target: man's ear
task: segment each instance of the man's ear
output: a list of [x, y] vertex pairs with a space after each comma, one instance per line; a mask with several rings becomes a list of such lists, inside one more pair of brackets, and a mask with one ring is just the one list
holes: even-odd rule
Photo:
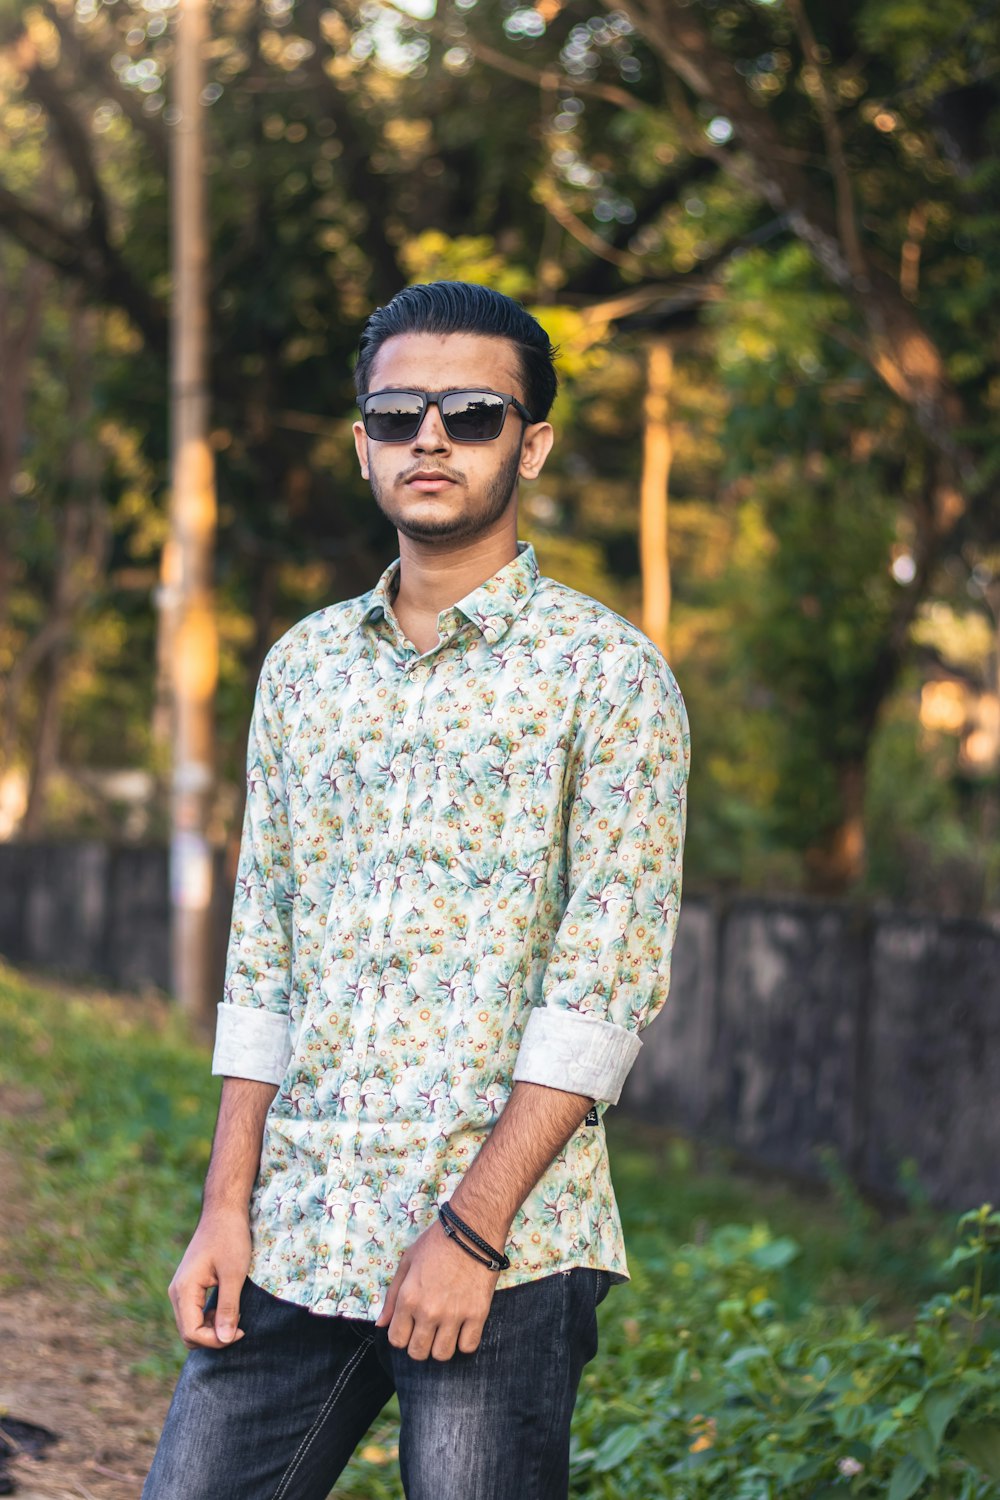
[[362, 475], [365, 480], [369, 480], [369, 462], [368, 439], [363, 423], [359, 420], [353, 423], [353, 432], [356, 451]]
[[541, 471], [552, 447], [554, 439], [554, 432], [552, 427], [547, 421], [528, 425], [524, 430], [522, 441], [521, 460], [518, 472], [520, 477], [529, 480], [537, 478]]

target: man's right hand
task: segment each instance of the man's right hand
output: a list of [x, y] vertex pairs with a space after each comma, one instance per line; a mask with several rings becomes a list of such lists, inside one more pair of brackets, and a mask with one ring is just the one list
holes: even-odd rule
[[[216, 1210], [204, 1212], [190, 1243], [170, 1284], [169, 1293], [180, 1337], [188, 1348], [223, 1349], [245, 1336], [238, 1326], [241, 1290], [249, 1268], [251, 1253], [251, 1237], [247, 1210]], [[218, 1286], [218, 1296], [216, 1306], [206, 1311], [204, 1306], [209, 1290]]]

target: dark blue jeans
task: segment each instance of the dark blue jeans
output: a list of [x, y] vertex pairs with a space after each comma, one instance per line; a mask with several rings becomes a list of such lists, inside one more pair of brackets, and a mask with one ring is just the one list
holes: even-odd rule
[[399, 1461], [407, 1500], [556, 1500], [567, 1495], [570, 1422], [582, 1370], [597, 1351], [596, 1309], [611, 1284], [607, 1272], [578, 1268], [496, 1293], [477, 1351], [445, 1361], [415, 1361], [389, 1344], [386, 1331], [369, 1322], [317, 1315], [274, 1297], [249, 1281], [243, 1285], [240, 1325], [246, 1336], [228, 1349], [191, 1351], [182, 1370], [141, 1500], [325, 1500], [365, 1431], [395, 1391], [401, 1414]]

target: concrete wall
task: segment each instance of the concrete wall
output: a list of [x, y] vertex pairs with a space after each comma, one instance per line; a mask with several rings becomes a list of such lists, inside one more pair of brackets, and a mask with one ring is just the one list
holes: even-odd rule
[[1000, 1198], [1000, 929], [984, 922], [949, 920], [784, 899], [742, 897], [723, 904], [691, 898], [682, 906], [669, 1002], [643, 1035], [644, 1047], [623, 1092], [622, 1107], [643, 1119], [667, 1123], [736, 1148], [754, 1161], [810, 1175], [822, 1173], [818, 1149], [831, 1147], [857, 1182], [890, 1195], [899, 1191], [901, 1164], [912, 1160], [924, 1190], [940, 1206], [964, 1208]]
[[[911, 1159], [932, 1202], [960, 1209], [1000, 1197], [1000, 926], [784, 898], [741, 897], [721, 902], [688, 896], [682, 908], [669, 1001], [646, 1033], [620, 1107], [637, 1117], [678, 1127], [737, 1149], [751, 1159], [786, 1170], [819, 1176], [818, 1149], [829, 1146], [859, 1183], [891, 1194], [898, 1189], [900, 1164]], [[82, 844], [0, 845], [0, 952], [12, 961], [128, 988], [169, 987], [168, 872], [165, 849]], [[231, 903], [231, 885], [219, 867], [215, 918], [220, 986]]]
[[[112, 846], [96, 840], [63, 844], [0, 844], [0, 953], [13, 962], [41, 967], [69, 976], [93, 978], [117, 988], [170, 988], [169, 913], [169, 866], [165, 847]], [[221, 985], [232, 898], [232, 883], [226, 884], [220, 855], [216, 875], [216, 961]]]

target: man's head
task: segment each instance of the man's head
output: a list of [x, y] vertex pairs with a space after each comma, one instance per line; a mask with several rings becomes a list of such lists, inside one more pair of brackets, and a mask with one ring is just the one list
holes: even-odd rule
[[355, 439], [363, 474], [369, 479], [377, 503], [401, 533], [415, 540], [456, 540], [473, 537], [501, 526], [513, 511], [519, 478], [536, 478], [552, 445], [552, 430], [546, 419], [556, 392], [553, 349], [542, 327], [516, 301], [485, 287], [463, 283], [440, 282], [407, 288], [371, 316], [362, 334], [355, 377], [364, 420], [355, 424]]

